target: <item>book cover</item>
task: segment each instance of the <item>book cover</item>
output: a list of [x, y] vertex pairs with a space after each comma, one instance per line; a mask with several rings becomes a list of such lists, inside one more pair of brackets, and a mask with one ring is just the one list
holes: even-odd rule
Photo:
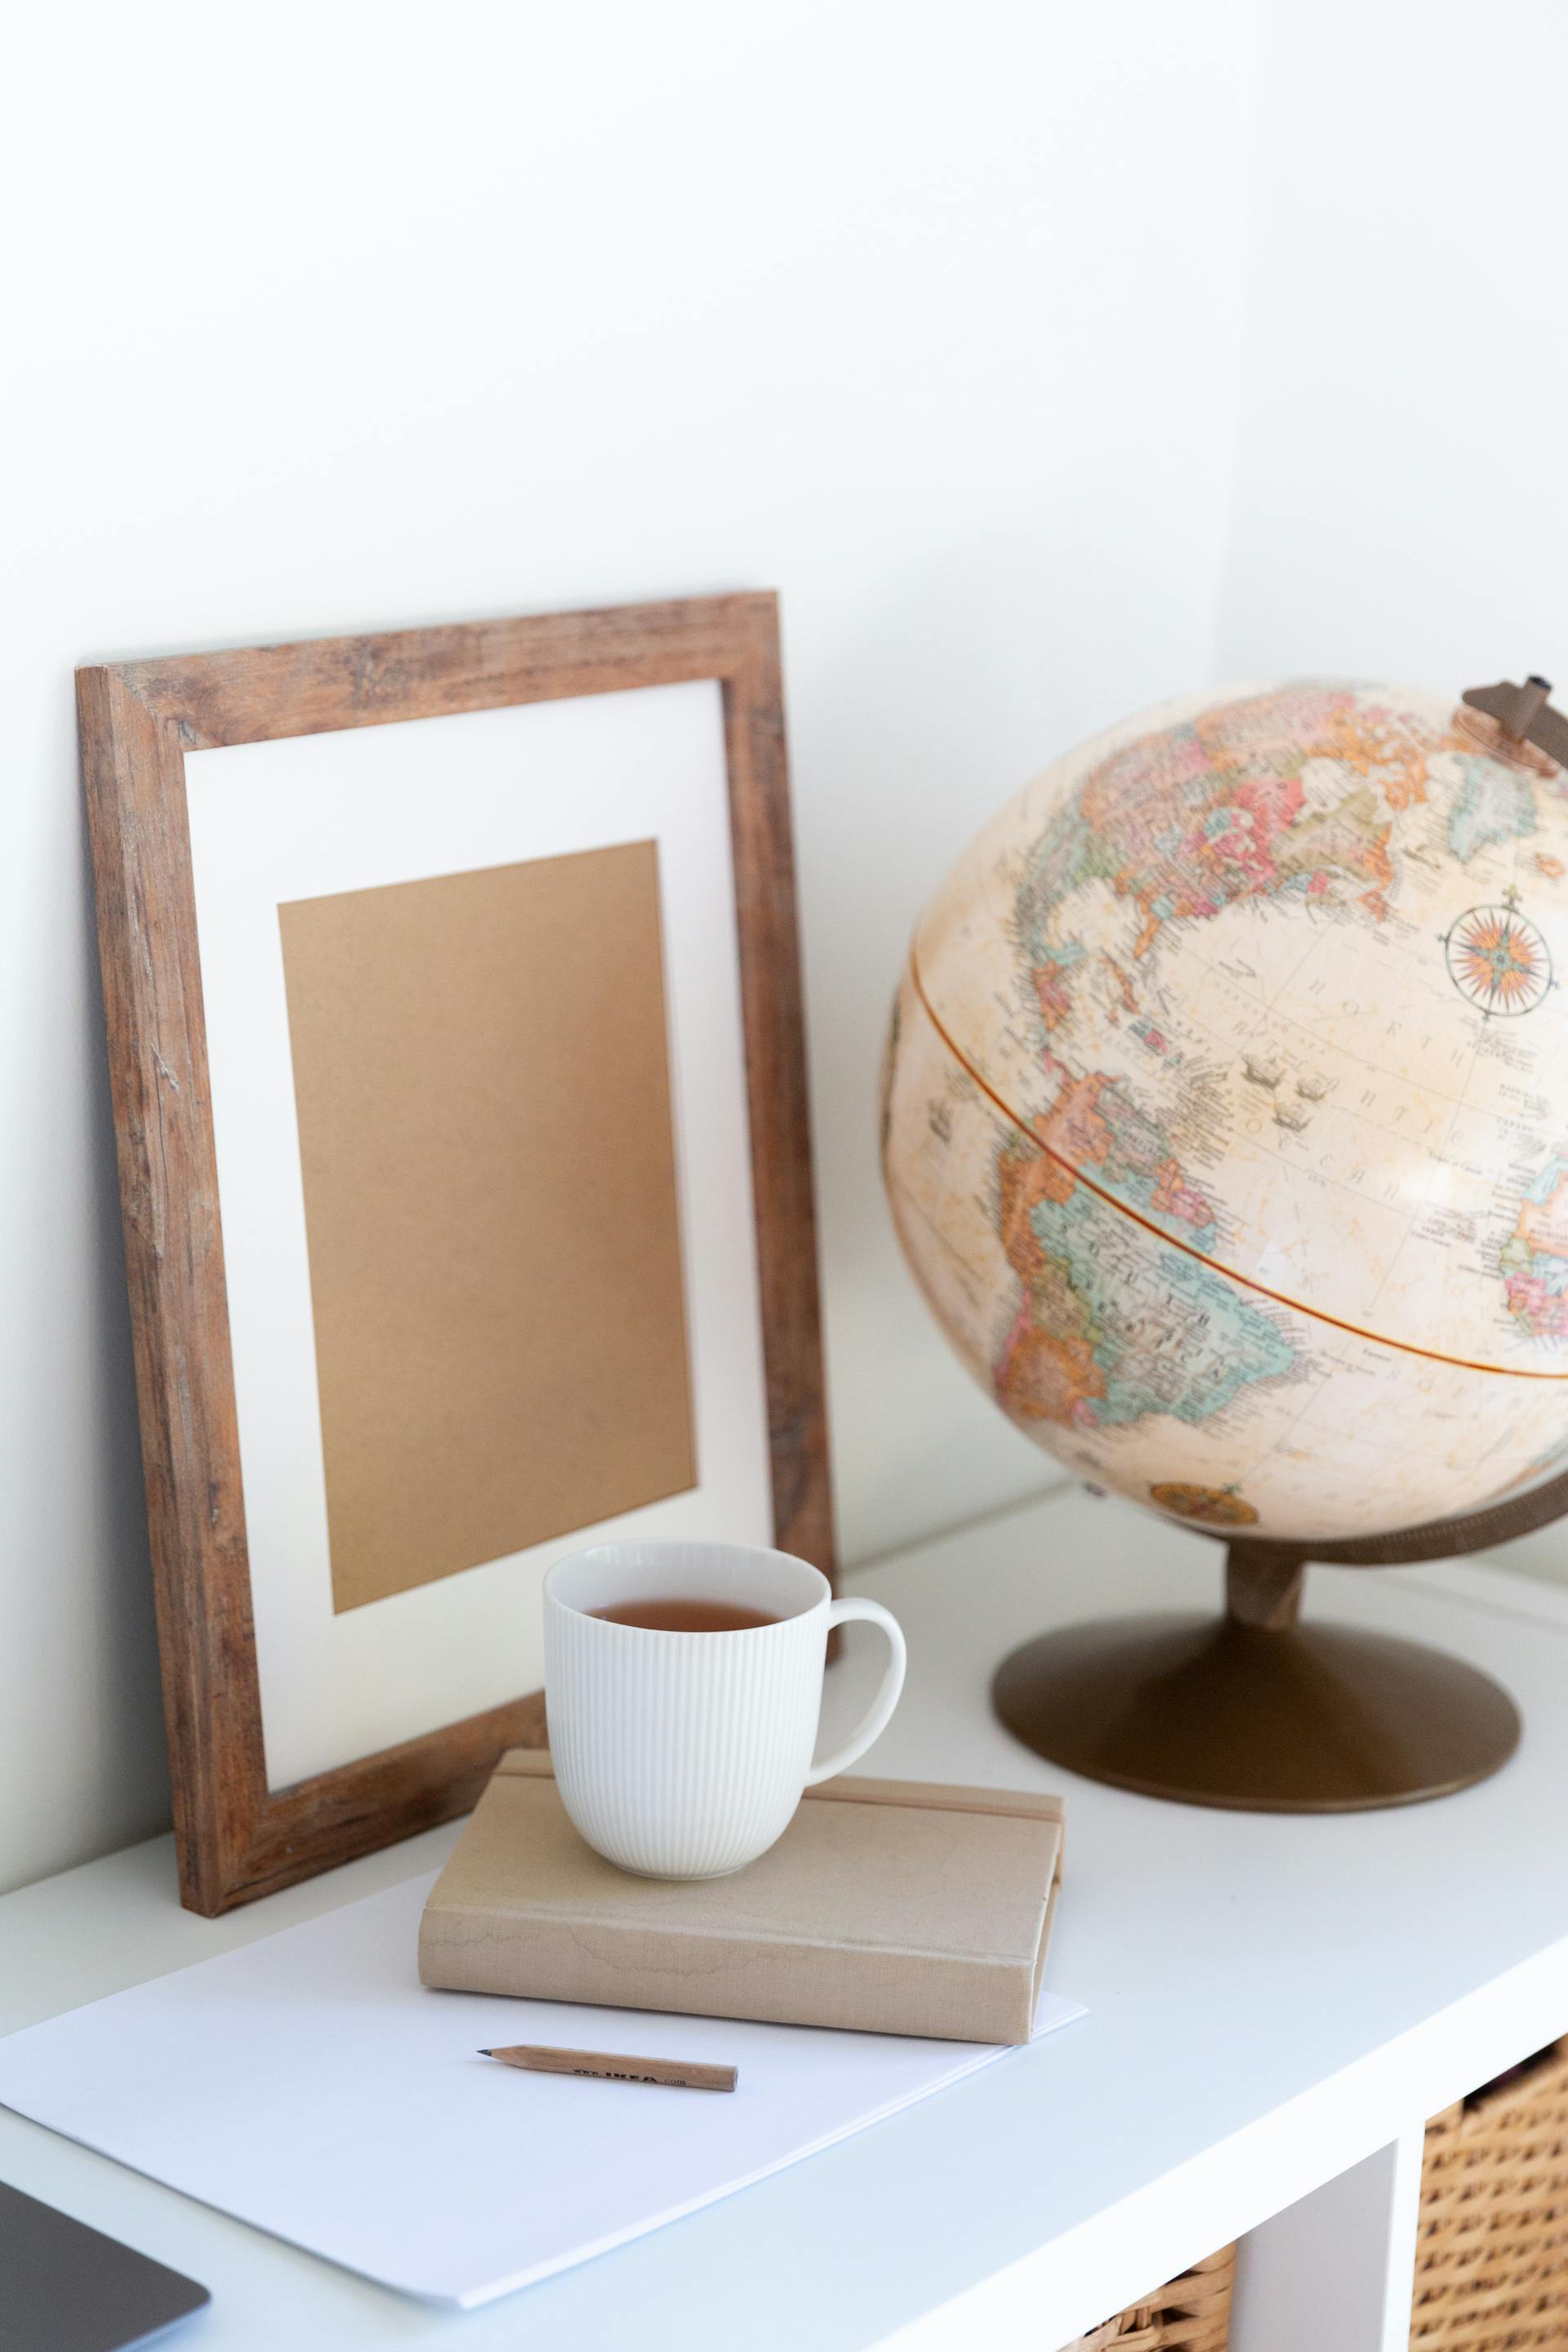
[[516, 1749], [503, 1758], [427, 1901], [418, 1938], [421, 1981], [442, 1989], [985, 2042], [1025, 2043], [1031, 2036], [1061, 1867], [1061, 1801], [1026, 1792], [843, 1777], [807, 1791], [788, 1830], [770, 1853], [730, 1877], [689, 1884], [643, 1880], [621, 1872], [584, 1844], [562, 1807], [547, 1754]]

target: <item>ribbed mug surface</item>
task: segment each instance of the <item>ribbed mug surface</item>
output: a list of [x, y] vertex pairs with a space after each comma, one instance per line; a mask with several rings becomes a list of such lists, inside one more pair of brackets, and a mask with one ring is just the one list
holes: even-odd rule
[[[545, 1581], [546, 1705], [556, 1781], [568, 1814], [586, 1842], [624, 1870], [648, 1876], [694, 1879], [727, 1874], [764, 1853], [786, 1828], [807, 1780], [824, 1778], [864, 1750], [892, 1712], [903, 1677], [903, 1639], [887, 1612], [858, 1599], [837, 1602], [820, 1572], [785, 1554], [737, 1546], [678, 1543], [605, 1546], [558, 1563]], [[813, 1772], [828, 1627], [841, 1618], [864, 1616], [883, 1624], [894, 1654], [881, 1690], [855, 1739]], [[611, 1622], [591, 1612], [634, 1600], [673, 1597], [737, 1601], [777, 1614], [776, 1622], [732, 1632], [664, 1632]]]

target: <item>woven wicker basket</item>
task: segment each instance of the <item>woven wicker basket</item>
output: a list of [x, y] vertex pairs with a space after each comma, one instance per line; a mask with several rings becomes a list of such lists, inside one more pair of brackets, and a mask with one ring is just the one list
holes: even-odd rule
[[1422, 2352], [1532, 2352], [1568, 2346], [1568, 2042], [1564, 2040], [1434, 2119], [1426, 2131], [1411, 2346]]
[[1163, 2288], [1152, 2299], [1131, 2307], [1062, 2350], [1071, 2352], [1226, 2352], [1236, 2269], [1236, 2249], [1233, 2244], [1202, 2262]]

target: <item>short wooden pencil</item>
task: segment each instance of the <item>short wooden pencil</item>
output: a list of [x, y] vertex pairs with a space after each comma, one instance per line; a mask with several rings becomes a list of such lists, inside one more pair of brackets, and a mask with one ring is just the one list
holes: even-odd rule
[[477, 2053], [522, 2070], [731, 2093], [738, 2084], [736, 2067], [540, 2045], [524, 2045], [482, 2049]]

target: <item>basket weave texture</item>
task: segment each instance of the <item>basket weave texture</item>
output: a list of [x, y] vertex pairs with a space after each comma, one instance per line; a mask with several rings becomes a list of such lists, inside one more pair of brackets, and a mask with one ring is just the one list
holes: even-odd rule
[[1426, 2130], [1411, 2345], [1414, 2352], [1530, 2352], [1568, 2346], [1568, 2041], [1564, 2041], [1432, 2120]]
[[1156, 2293], [1150, 2300], [1129, 2308], [1064, 2348], [1063, 2352], [1226, 2352], [1236, 2267], [1236, 2249], [1233, 2244], [1200, 2263]]

